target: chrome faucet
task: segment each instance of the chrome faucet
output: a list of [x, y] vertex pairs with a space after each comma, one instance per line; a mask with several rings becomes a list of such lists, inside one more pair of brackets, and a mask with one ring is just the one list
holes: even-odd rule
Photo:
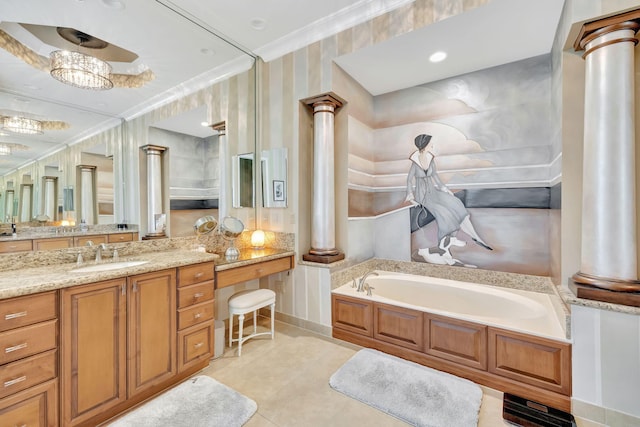
[[378, 273], [374, 271], [369, 271], [359, 280], [356, 291], [359, 292], [364, 292], [365, 290], [365, 283], [367, 278], [371, 275], [379, 276], [379, 273]]
[[106, 250], [107, 248], [107, 247], [105, 243], [102, 243], [98, 245], [96, 252], [95, 263], [100, 263], [102, 260], [102, 250]]

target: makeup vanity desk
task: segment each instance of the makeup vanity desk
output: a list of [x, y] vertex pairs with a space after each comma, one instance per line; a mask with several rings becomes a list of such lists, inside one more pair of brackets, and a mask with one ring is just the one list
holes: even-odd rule
[[236, 260], [226, 260], [223, 253], [215, 263], [215, 287], [218, 289], [234, 285], [243, 282], [256, 279], [284, 271], [292, 270], [295, 265], [295, 253], [291, 251], [279, 249], [263, 249], [259, 250], [248, 248], [240, 249], [240, 257]]

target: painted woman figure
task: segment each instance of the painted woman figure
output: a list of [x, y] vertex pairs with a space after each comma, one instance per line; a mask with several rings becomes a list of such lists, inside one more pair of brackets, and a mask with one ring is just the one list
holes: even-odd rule
[[449, 246], [463, 246], [467, 243], [456, 238], [457, 231], [461, 230], [470, 236], [475, 243], [489, 250], [493, 250], [479, 236], [472, 225], [469, 214], [461, 200], [454, 195], [439, 178], [436, 169], [434, 158], [434, 154], [427, 149], [432, 136], [424, 133], [416, 137], [414, 142], [418, 150], [412, 153], [410, 157], [412, 164], [407, 179], [407, 194], [406, 201], [429, 211], [435, 219], [438, 227], [438, 247], [444, 251], [445, 256], [450, 257]]

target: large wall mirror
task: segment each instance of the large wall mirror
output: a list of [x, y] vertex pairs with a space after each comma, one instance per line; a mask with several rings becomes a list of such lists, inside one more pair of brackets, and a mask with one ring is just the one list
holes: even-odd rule
[[[6, 43], [0, 47], [0, 128], [15, 116], [34, 128], [15, 131], [0, 129], [0, 203], [0, 222], [23, 222], [25, 226], [41, 226], [45, 217], [49, 218], [47, 225], [59, 225], [65, 220], [79, 225], [81, 218], [90, 224], [110, 224], [124, 222], [140, 224], [143, 232], [145, 218], [141, 211], [140, 170], [135, 156], [140, 146], [153, 143], [149, 128], [161, 130], [163, 121], [171, 116], [177, 121], [186, 121], [190, 111], [199, 112], [204, 122], [228, 122], [226, 146], [215, 147], [221, 133], [208, 128], [210, 135], [202, 137], [199, 169], [177, 155], [187, 153], [175, 147], [169, 149], [172, 180], [172, 199], [218, 200], [218, 215], [238, 215], [249, 226], [256, 217], [254, 204], [237, 212], [231, 206], [231, 157], [240, 153], [255, 152], [257, 79], [254, 56], [234, 42], [230, 42], [189, 11], [195, 7], [187, 2], [157, 0], [142, 8], [129, 5], [120, 11], [105, 10], [106, 2], [95, 2], [79, 5], [60, 0], [36, 0], [30, 7], [12, 7], [0, 23]], [[87, 90], [62, 83], [51, 76], [48, 69], [49, 54], [56, 50], [78, 50], [78, 42], [86, 39], [107, 42], [108, 48], [84, 52], [111, 64], [113, 88], [104, 90]], [[34, 16], [29, 11], [40, 6], [48, 8], [51, 13]], [[179, 105], [170, 115], [166, 113], [167, 105]], [[85, 16], [102, 16], [88, 25]], [[31, 176], [30, 183], [21, 182], [24, 175]], [[180, 235], [181, 225], [173, 227]]]

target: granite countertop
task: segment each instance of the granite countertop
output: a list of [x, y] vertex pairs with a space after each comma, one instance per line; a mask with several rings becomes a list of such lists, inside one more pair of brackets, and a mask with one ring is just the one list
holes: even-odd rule
[[285, 257], [295, 255], [294, 251], [282, 249], [276, 249], [270, 248], [260, 249], [242, 248], [240, 251], [240, 257], [236, 260], [229, 260], [225, 259], [224, 253], [220, 254], [220, 258], [216, 262], [216, 271], [221, 271], [257, 263]]
[[[147, 263], [135, 266], [106, 271], [81, 273], [71, 271], [78, 266], [72, 263], [23, 268], [16, 270], [0, 272], [0, 299], [4, 299], [24, 295], [53, 290], [118, 278], [203, 262], [219, 260], [219, 256], [215, 254], [186, 250], [171, 250], [162, 252], [148, 252], [133, 256], [121, 257], [119, 261], [148, 261]], [[83, 266], [95, 265], [90, 261], [84, 263]]]

